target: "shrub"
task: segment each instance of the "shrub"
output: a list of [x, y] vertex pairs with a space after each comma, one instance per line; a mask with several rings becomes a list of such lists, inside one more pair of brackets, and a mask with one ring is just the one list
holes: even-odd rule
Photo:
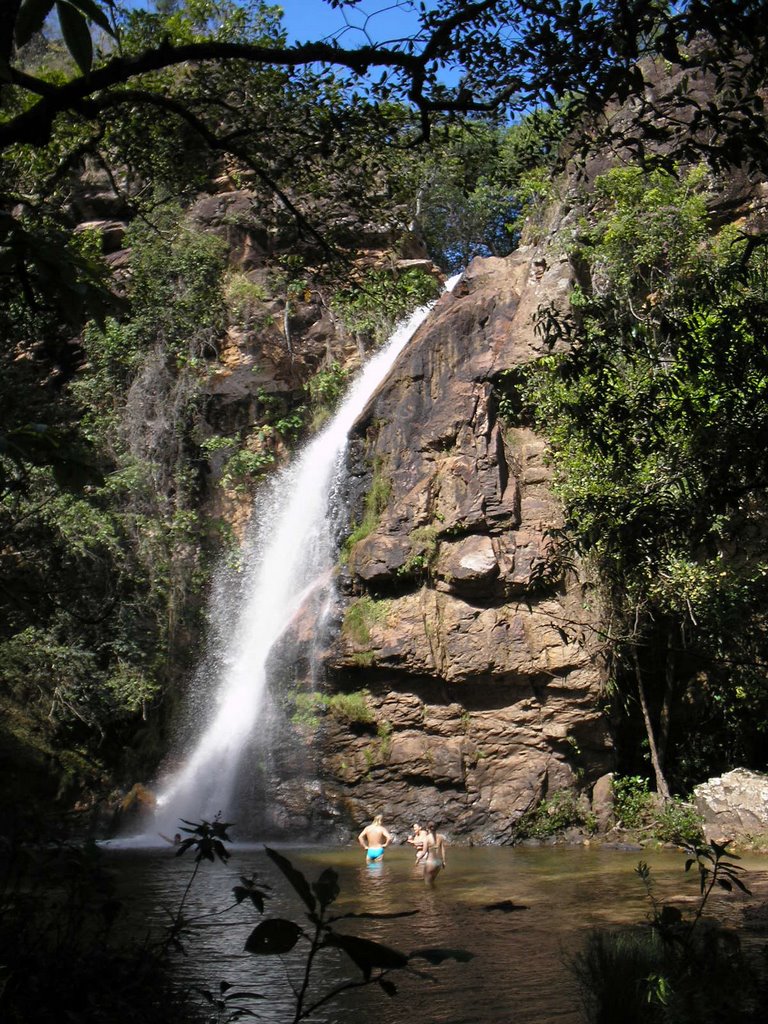
[[240, 326], [247, 326], [253, 323], [260, 311], [263, 311], [263, 304], [268, 297], [267, 291], [260, 285], [249, 280], [246, 275], [241, 272], [231, 272], [226, 278], [224, 288], [224, 297], [231, 323]]
[[548, 838], [570, 827], [586, 827], [590, 832], [595, 830], [595, 820], [585, 807], [584, 803], [572, 789], [562, 789], [554, 792], [551, 797], [542, 800], [536, 808], [523, 815], [517, 824], [516, 838]]
[[626, 777], [615, 777], [613, 781], [614, 805], [617, 820], [622, 827], [629, 829], [641, 828], [647, 824], [652, 812], [653, 797], [649, 790], [648, 780], [639, 776], [630, 776]]
[[396, 276], [385, 270], [370, 270], [356, 287], [337, 293], [333, 298], [333, 307], [347, 330], [357, 333], [369, 334], [379, 342], [383, 341], [399, 323], [417, 308], [436, 298], [440, 290], [440, 285], [434, 276], [418, 268], [411, 268]]
[[703, 838], [702, 825], [702, 818], [693, 805], [678, 799], [673, 799], [663, 805], [656, 816], [654, 823], [654, 834], [659, 840], [680, 845], [695, 845], [701, 842]]

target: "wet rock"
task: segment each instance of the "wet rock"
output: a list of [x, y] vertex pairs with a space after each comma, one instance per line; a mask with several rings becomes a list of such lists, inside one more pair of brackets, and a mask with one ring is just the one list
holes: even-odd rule
[[342, 628], [331, 642], [326, 663], [328, 680], [368, 689], [381, 737], [364, 740], [338, 734], [317, 737], [317, 764], [327, 787], [362, 821], [378, 790], [386, 792], [389, 815], [409, 823], [415, 814], [449, 820], [455, 835], [495, 842], [512, 841], [516, 820], [548, 792], [594, 784], [611, 766], [611, 744], [599, 701], [602, 672], [577, 572], [562, 569], [552, 533], [562, 524], [560, 509], [551, 491], [545, 442], [528, 429], [499, 423], [493, 385], [499, 374], [533, 358], [540, 351], [531, 316], [541, 302], [564, 302], [570, 277], [568, 266], [549, 256], [532, 270], [536, 250], [521, 250], [507, 259], [475, 260], [454, 294], [445, 296], [403, 353], [355, 426], [349, 452], [349, 497], [353, 521], [362, 522], [365, 498], [375, 472], [390, 494], [374, 529], [351, 549], [338, 615], [365, 594], [369, 599], [365, 641]]

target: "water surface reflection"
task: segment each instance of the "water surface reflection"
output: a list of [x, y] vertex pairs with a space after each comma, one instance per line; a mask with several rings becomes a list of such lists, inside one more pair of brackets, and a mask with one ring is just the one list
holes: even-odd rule
[[[349, 993], [326, 1010], [326, 1024], [360, 1024], [362, 1015], [382, 1024], [395, 1024], [415, 1014], [421, 1024], [578, 1024], [583, 1020], [576, 986], [567, 965], [589, 927], [644, 920], [648, 906], [634, 870], [641, 857], [650, 864], [659, 897], [696, 901], [697, 879], [684, 873], [684, 855], [673, 851], [619, 851], [602, 848], [450, 848], [447, 867], [433, 888], [426, 885], [415, 864], [411, 847], [390, 847], [382, 863], [366, 864], [358, 848], [305, 847], [281, 849], [312, 881], [328, 866], [339, 873], [341, 893], [334, 907], [337, 914], [352, 912], [385, 913], [416, 909], [419, 913], [406, 919], [343, 922], [343, 930], [361, 934], [406, 951], [441, 945], [473, 952], [470, 963], [449, 962], [428, 969], [433, 981], [407, 974], [394, 975], [399, 992], [393, 1000], [378, 988]], [[304, 924], [302, 907], [260, 847], [236, 847], [228, 864], [204, 865], [188, 899], [187, 916], [216, 915], [201, 922], [178, 961], [179, 976], [189, 985], [216, 988], [221, 980], [264, 993], [269, 1001], [257, 1005], [261, 1019], [276, 1022], [290, 1019], [290, 979], [297, 982], [304, 962], [299, 948], [283, 958], [253, 957], [243, 952], [244, 940], [260, 919], [254, 908], [242, 906], [225, 915], [218, 914], [231, 900], [232, 887], [251, 874], [274, 887], [264, 916], [285, 916]], [[165, 850], [112, 850], [110, 857], [143, 927], [161, 927], [177, 906], [194, 861]], [[328, 953], [320, 982], [323, 990], [356, 971], [342, 954]], [[767, 858], [745, 858], [750, 883], [768, 878]], [[738, 914], [739, 900], [716, 894], [714, 910], [726, 917]], [[509, 913], [492, 907], [498, 903], [515, 905]]]

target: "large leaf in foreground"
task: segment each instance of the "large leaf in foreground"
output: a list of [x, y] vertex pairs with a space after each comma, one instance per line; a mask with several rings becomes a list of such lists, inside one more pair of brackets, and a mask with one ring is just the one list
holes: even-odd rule
[[289, 860], [269, 847], [265, 847], [266, 853], [283, 874], [311, 912], [314, 913], [316, 905], [315, 898], [303, 873], [293, 867]]
[[245, 943], [245, 950], [250, 953], [261, 955], [274, 955], [286, 953], [293, 949], [302, 933], [300, 927], [290, 920], [284, 919], [272, 919], [260, 923], [251, 933]]
[[336, 947], [344, 951], [361, 970], [366, 980], [370, 979], [372, 968], [389, 969], [398, 969], [407, 966], [409, 957], [400, 951], [371, 940], [349, 935], [330, 933], [325, 937], [323, 945]]

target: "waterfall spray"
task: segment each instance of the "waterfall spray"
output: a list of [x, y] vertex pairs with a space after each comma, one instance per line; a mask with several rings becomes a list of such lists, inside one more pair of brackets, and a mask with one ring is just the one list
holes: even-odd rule
[[[156, 828], [174, 831], [179, 818], [209, 820], [218, 813], [237, 821], [237, 808], [232, 806], [238, 772], [246, 743], [258, 725], [268, 679], [268, 662], [272, 650], [312, 593], [327, 591], [335, 556], [329, 499], [343, 470], [348, 433], [410, 339], [429, 314], [432, 304], [417, 309], [363, 368], [329, 424], [288, 467], [270, 481], [259, 500], [249, 540], [244, 551], [245, 575], [244, 599], [225, 643], [218, 680], [200, 680], [207, 692], [217, 691], [191, 753], [161, 788], [157, 801]], [[458, 275], [445, 286], [450, 290], [458, 279]]]

